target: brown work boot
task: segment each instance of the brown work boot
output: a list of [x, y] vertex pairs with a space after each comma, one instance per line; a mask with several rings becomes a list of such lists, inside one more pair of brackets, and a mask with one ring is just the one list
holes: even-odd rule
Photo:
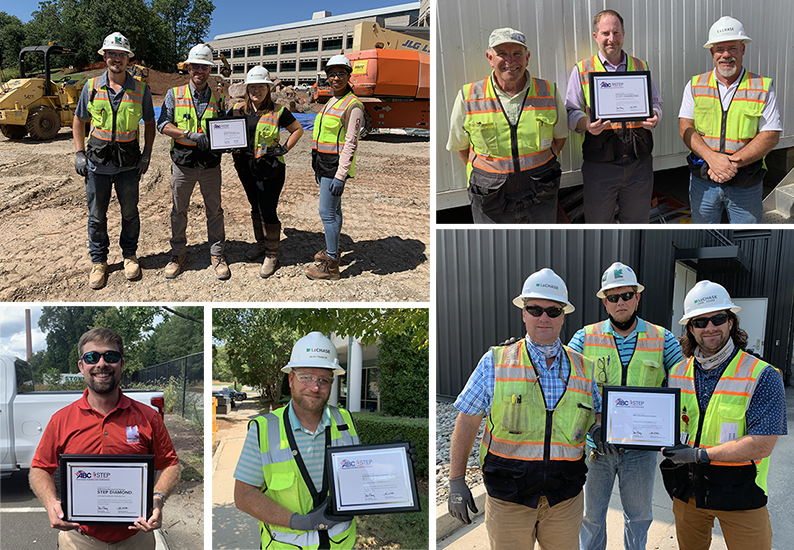
[[142, 276], [138, 258], [134, 254], [133, 256], [125, 257], [123, 262], [124, 268], [125, 277], [129, 280], [136, 280]]
[[171, 260], [165, 268], [164, 273], [164, 277], [167, 279], [174, 279], [181, 273], [183, 264], [185, 260], [185, 253], [180, 255], [172, 255]]
[[[313, 260], [318, 263], [328, 258], [326, 249], [324, 248], [315, 254]], [[342, 247], [338, 248], [337, 257], [339, 259], [341, 259], [341, 248]]]
[[254, 260], [266, 253], [265, 233], [259, 213], [251, 215], [254, 233], [256, 241], [245, 254], [246, 259], [250, 260]]
[[230, 270], [226, 261], [222, 254], [217, 256], [213, 255], [211, 258], [212, 267], [213, 267], [216, 278], [220, 280], [225, 280], [229, 279], [231, 275]]
[[339, 264], [339, 259], [326, 258], [320, 262], [312, 265], [305, 269], [305, 273], [308, 278], [315, 280], [336, 280], [340, 279]]
[[281, 223], [277, 224], [265, 224], [266, 238], [266, 255], [263, 263], [260, 269], [260, 277], [266, 278], [274, 273], [278, 265], [278, 258], [280, 242]]
[[89, 283], [91, 289], [100, 289], [104, 287], [106, 283], [108, 262], [94, 263], [91, 271]]

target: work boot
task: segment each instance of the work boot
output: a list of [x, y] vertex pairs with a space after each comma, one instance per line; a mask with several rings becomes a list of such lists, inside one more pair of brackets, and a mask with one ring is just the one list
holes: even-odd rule
[[278, 264], [278, 258], [280, 242], [281, 223], [276, 224], [265, 224], [266, 238], [266, 255], [263, 263], [260, 269], [260, 277], [266, 278], [274, 273]]
[[251, 218], [253, 226], [254, 234], [256, 241], [245, 254], [246, 259], [250, 260], [254, 260], [266, 253], [265, 233], [259, 213], [252, 213]]
[[220, 280], [225, 280], [229, 279], [231, 275], [230, 270], [223, 255], [216, 255], [211, 256], [211, 261], [214, 271], [216, 278]]
[[340, 279], [339, 264], [339, 259], [326, 258], [320, 262], [312, 265], [305, 269], [305, 273], [308, 278], [315, 280], [336, 280]]
[[129, 280], [136, 280], [141, 277], [141, 270], [138, 259], [134, 254], [133, 256], [125, 257], [123, 262], [124, 268], [125, 277]]
[[91, 289], [100, 289], [104, 287], [106, 283], [107, 271], [108, 265], [106, 261], [101, 263], [94, 263], [90, 275], [89, 285]]
[[164, 277], [167, 279], [174, 279], [181, 273], [183, 264], [185, 259], [185, 253], [180, 255], [172, 255], [171, 259], [165, 268], [164, 273]]
[[[326, 249], [325, 248], [315, 254], [313, 260], [318, 263], [328, 258]], [[337, 253], [337, 258], [341, 260], [341, 247], [339, 247]]]

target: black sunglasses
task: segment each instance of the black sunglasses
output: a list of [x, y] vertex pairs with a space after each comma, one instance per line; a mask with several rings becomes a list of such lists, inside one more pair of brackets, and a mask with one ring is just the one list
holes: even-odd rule
[[627, 292], [620, 294], [609, 295], [605, 298], [611, 303], [617, 303], [621, 297], [624, 302], [628, 302], [637, 294], [633, 291], [629, 291], [631, 292]]
[[90, 364], [97, 364], [102, 356], [106, 363], [118, 363], [121, 359], [121, 353], [114, 350], [110, 350], [103, 353], [100, 353], [96, 351], [86, 352], [82, 357], [83, 362]]
[[551, 318], [555, 318], [560, 316], [563, 312], [563, 308], [559, 307], [553, 307], [543, 308], [539, 306], [525, 306], [524, 308], [527, 313], [533, 317], [541, 317], [544, 312]]
[[710, 321], [714, 327], [720, 326], [724, 324], [728, 321], [729, 315], [725, 313], [721, 313], [711, 317], [692, 319], [691, 322], [692, 326], [698, 329], [705, 329]]

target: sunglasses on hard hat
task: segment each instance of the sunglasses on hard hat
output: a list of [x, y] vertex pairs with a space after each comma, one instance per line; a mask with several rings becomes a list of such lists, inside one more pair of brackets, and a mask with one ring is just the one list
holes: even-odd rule
[[553, 307], [543, 308], [539, 306], [525, 306], [524, 308], [527, 313], [533, 317], [541, 317], [544, 312], [551, 318], [555, 318], [560, 316], [563, 312], [563, 308], [559, 307]]
[[623, 301], [626, 302], [630, 301], [635, 296], [635, 292], [631, 291], [625, 293], [610, 295], [606, 296], [607, 301], [611, 303], [617, 303], [621, 297]]
[[710, 321], [714, 327], [720, 326], [726, 323], [729, 319], [729, 315], [725, 313], [721, 313], [713, 316], [712, 317], [708, 317], [693, 319], [691, 321], [692, 326], [698, 329], [703, 329], [707, 327]]
[[87, 364], [97, 364], [102, 357], [106, 363], [118, 363], [122, 357], [120, 352], [113, 350], [109, 350], [103, 353], [95, 351], [85, 353], [82, 357], [82, 361]]

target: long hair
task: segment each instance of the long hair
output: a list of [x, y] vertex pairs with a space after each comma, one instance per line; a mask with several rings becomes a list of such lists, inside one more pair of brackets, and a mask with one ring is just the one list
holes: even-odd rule
[[82, 358], [84, 346], [90, 342], [96, 342], [116, 344], [121, 355], [124, 356], [124, 348], [121, 336], [111, 329], [99, 327], [92, 329], [82, 335], [78, 344], [78, 353]]
[[[746, 332], [739, 327], [739, 319], [733, 312], [727, 311], [729, 318], [733, 323], [730, 335], [735, 345], [745, 351], [748, 341], [748, 336]], [[695, 349], [698, 345], [689, 328], [691, 321], [687, 323], [685, 334], [678, 339], [684, 356], [688, 358], [693, 357]]]
[[257, 110], [250, 96], [247, 85], [245, 86], [244, 103], [242, 109], [243, 114], [248, 115], [254, 114], [261, 116], [271, 111], [276, 112], [276, 107], [271, 94], [272, 85], [267, 85], [267, 92], [260, 109]]

